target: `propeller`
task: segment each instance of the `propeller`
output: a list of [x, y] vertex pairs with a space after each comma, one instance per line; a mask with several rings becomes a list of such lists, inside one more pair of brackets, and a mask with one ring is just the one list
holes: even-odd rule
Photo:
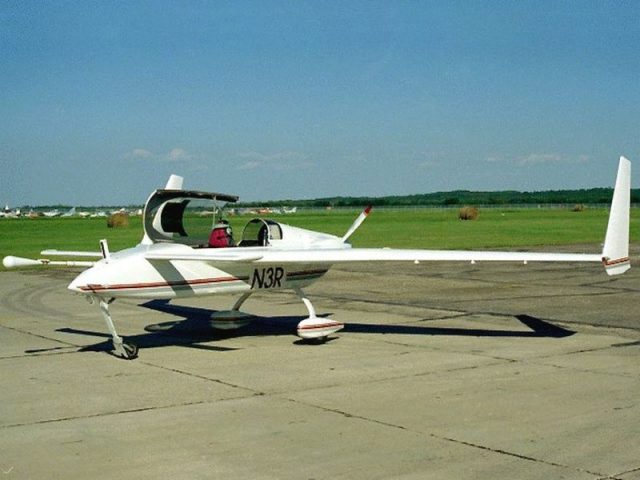
[[342, 238], [342, 242], [346, 242], [349, 237], [357, 230], [367, 217], [371, 211], [373, 207], [372, 205], [368, 205], [363, 211], [357, 218]]

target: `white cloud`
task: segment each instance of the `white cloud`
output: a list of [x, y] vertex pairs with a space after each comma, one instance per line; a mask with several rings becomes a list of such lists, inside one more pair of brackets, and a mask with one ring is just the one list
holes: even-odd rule
[[545, 154], [534, 153], [524, 156], [520, 157], [516, 159], [517, 163], [522, 166], [527, 165], [543, 164], [554, 163], [558, 163], [563, 161], [563, 156], [556, 154], [545, 153]]
[[185, 150], [181, 148], [174, 148], [166, 154], [165, 159], [171, 162], [182, 161], [186, 161], [192, 159], [192, 155]]
[[146, 159], [152, 157], [153, 157], [153, 153], [148, 150], [140, 148], [137, 148], [125, 154], [125, 158], [130, 159]]
[[253, 170], [259, 168], [262, 164], [261, 162], [257, 161], [250, 160], [242, 164], [237, 167], [239, 170]]
[[488, 163], [511, 163], [520, 166], [549, 165], [550, 164], [576, 164], [589, 163], [590, 157], [586, 155], [566, 155], [555, 153], [530, 153], [530, 154], [514, 157], [507, 157], [499, 155], [493, 155], [485, 158], [484, 161]]
[[417, 168], [425, 170], [436, 170], [441, 169], [444, 167], [463, 160], [451, 152], [442, 150], [433, 150], [429, 151], [417, 152], [412, 154], [410, 160], [415, 164]]
[[416, 165], [420, 168], [424, 168], [428, 169], [432, 168], [436, 168], [440, 166], [440, 163], [436, 161], [430, 160], [427, 160], [420, 162]]
[[237, 170], [296, 170], [309, 168], [315, 164], [308, 160], [308, 156], [299, 152], [288, 151], [267, 155], [256, 152], [246, 152], [235, 155], [240, 161]]
[[182, 148], [174, 148], [165, 154], [157, 154], [149, 150], [141, 148], [136, 148], [124, 155], [124, 158], [134, 160], [145, 160], [159, 162], [186, 162], [192, 160], [194, 156]]
[[577, 155], [579, 156], [557, 154], [557, 153], [535, 153], [520, 157], [515, 160], [519, 166], [559, 163], [569, 164], [586, 163], [590, 160], [587, 155]]

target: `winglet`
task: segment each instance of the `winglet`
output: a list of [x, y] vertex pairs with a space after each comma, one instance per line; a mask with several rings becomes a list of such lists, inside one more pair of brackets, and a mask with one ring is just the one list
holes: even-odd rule
[[183, 186], [184, 178], [180, 176], [173, 174], [172, 174], [169, 179], [165, 187], [166, 190], [182, 190]]
[[602, 256], [602, 261], [608, 275], [618, 275], [624, 273], [630, 268], [629, 251], [630, 189], [631, 166], [631, 162], [621, 155], [619, 164], [616, 182], [612, 201], [608, 224]]

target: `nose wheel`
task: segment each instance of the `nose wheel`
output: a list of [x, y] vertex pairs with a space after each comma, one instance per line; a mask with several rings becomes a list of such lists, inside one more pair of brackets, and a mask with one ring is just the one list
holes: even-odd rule
[[114, 342], [114, 349], [113, 353], [120, 358], [127, 360], [132, 360], [138, 357], [138, 348], [135, 344], [127, 343], [123, 342], [119, 347]]
[[116, 329], [109, 311], [109, 304], [113, 302], [114, 298], [107, 301], [103, 299], [99, 299], [99, 306], [108, 329], [112, 337], [113, 350], [112, 354], [120, 358], [127, 360], [132, 360], [138, 357], [138, 347], [131, 343], [125, 343], [122, 338], [117, 333]]

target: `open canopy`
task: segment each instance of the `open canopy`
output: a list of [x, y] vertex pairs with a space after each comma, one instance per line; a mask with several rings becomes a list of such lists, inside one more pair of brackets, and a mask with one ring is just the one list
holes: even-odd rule
[[281, 240], [283, 237], [282, 229], [279, 223], [272, 220], [259, 218], [254, 218], [248, 222], [244, 228], [239, 246], [243, 247], [256, 246], [269, 246], [272, 240]]
[[143, 217], [145, 235], [152, 242], [170, 242], [191, 245], [197, 245], [207, 241], [209, 231], [218, 218], [225, 203], [238, 201], [238, 196], [220, 193], [184, 190], [159, 189], [152, 193], [145, 206]]

